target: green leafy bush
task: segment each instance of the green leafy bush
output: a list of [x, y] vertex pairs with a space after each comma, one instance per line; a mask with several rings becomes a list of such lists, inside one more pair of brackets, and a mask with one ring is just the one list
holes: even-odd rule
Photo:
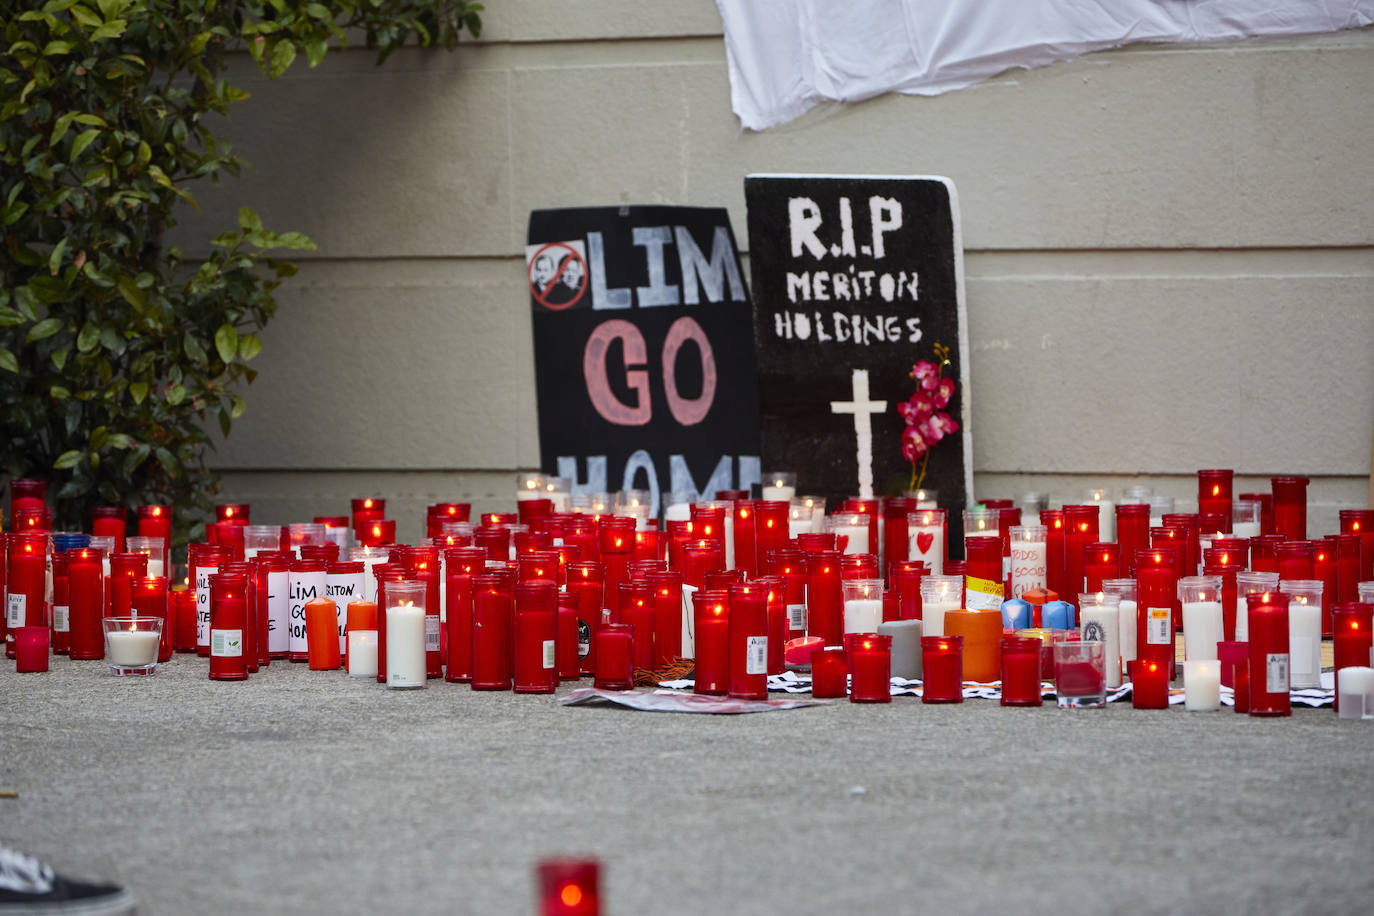
[[206, 463], [207, 423], [216, 421], [226, 434], [246, 405], [238, 389], [257, 374], [247, 365], [263, 347], [257, 334], [276, 310], [272, 290], [296, 268], [267, 252], [315, 248], [302, 234], [269, 232], [250, 209], [239, 210], [238, 226], [214, 237], [210, 259], [193, 265], [163, 240], [179, 209], [194, 205], [194, 184], [237, 174], [243, 163], [214, 131], [216, 117], [249, 97], [222, 77], [229, 54], [247, 51], [269, 77], [282, 75], [301, 54], [315, 67], [349, 29], [363, 29], [380, 62], [409, 38], [453, 49], [462, 29], [479, 34], [481, 5], [452, 0], [354, 0], [343, 2], [172, 0], [51, 0], [44, 5], [0, 0], [0, 315], [0, 472], [49, 479], [59, 527], [84, 527], [93, 504], [173, 503], [179, 541], [205, 519], [218, 483]]

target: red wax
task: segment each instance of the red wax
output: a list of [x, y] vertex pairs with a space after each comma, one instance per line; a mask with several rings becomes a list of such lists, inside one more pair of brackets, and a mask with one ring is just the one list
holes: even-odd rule
[[811, 665], [812, 655], [818, 650], [824, 648], [822, 641], [817, 637], [807, 637], [803, 636], [788, 640], [784, 647], [784, 663], [786, 667], [807, 667]]
[[754, 584], [733, 586], [730, 590], [727, 629], [729, 644], [729, 695], [740, 699], [766, 699], [768, 659], [767, 592], [765, 588]]
[[1030, 589], [1022, 594], [1021, 598], [1032, 605], [1032, 613], [1031, 628], [1043, 628], [1043, 609], [1045, 604], [1059, 600], [1058, 592], [1051, 589]]
[[45, 626], [20, 626], [11, 631], [15, 642], [16, 673], [41, 673], [49, 670], [49, 629]]
[[878, 564], [878, 557], [874, 554], [845, 554], [840, 557], [841, 565], [841, 581], [852, 579], [879, 579]]
[[821, 551], [810, 554], [806, 561], [806, 598], [809, 635], [819, 636], [826, 645], [843, 645], [843, 597], [840, 573], [840, 553], [833, 551]]
[[[47, 555], [49, 536], [46, 532], [23, 531], [8, 534], [9, 554], [8, 558], [6, 624], [8, 629], [13, 630], [24, 626], [48, 627], [45, 599], [46, 593]], [[6, 656], [16, 658], [14, 644], [11, 637], [7, 637]], [[95, 625], [103, 646], [99, 609]], [[45, 636], [44, 652], [47, 653], [47, 640]]]
[[1103, 671], [1089, 662], [1057, 663], [1055, 680], [1057, 692], [1065, 696], [1096, 696], [1102, 694], [1105, 689], [1105, 675]]
[[1236, 665], [1247, 660], [1249, 652], [1248, 642], [1240, 642], [1232, 640], [1218, 642], [1218, 657], [1220, 669], [1220, 685], [1234, 688], [1233, 670]]
[[1230, 551], [1213, 548], [1204, 551], [1203, 575], [1220, 577], [1222, 581], [1221, 594], [1223, 625], [1223, 639], [1232, 640], [1235, 636], [1237, 588], [1236, 574], [1244, 567], [1240, 564], [1229, 562], [1232, 556]]
[[46, 486], [46, 481], [35, 479], [18, 478], [10, 480], [11, 507], [12, 511], [11, 519], [21, 510], [41, 510], [45, 508]]
[[808, 555], [819, 551], [828, 550], [832, 551], [837, 550], [836, 543], [836, 535], [832, 532], [800, 532], [795, 539], [797, 547]]
[[1344, 603], [1356, 601], [1358, 597], [1358, 584], [1360, 580], [1361, 544], [1360, 536], [1356, 533], [1328, 534], [1324, 539], [1329, 548], [1334, 551], [1336, 567], [1334, 603]]
[[1271, 477], [1271, 486], [1273, 498], [1273, 518], [1274, 532], [1283, 536], [1288, 540], [1306, 540], [1306, 518], [1308, 477]]
[[893, 573], [898, 563], [907, 560], [909, 553], [909, 515], [918, 511], [917, 501], [913, 498], [905, 497], [888, 497], [883, 502], [882, 514], [884, 519], [883, 548], [884, 577], [890, 587], [894, 582]]
[[619, 593], [619, 583], [628, 578], [628, 564], [633, 559], [635, 519], [622, 517], [608, 517], [601, 520], [599, 526], [599, 554], [604, 568], [603, 577], [603, 607], [615, 608], [615, 600]]
[[922, 619], [923, 612], [920, 585], [922, 579], [931, 572], [922, 564], [918, 566], [893, 566], [894, 589], [898, 603], [897, 620]]
[[172, 510], [171, 506], [153, 505], [145, 505], [137, 507], [137, 529], [140, 536], [162, 538], [163, 549], [164, 571], [170, 577], [171, 571], [170, 554], [172, 539]]
[[730, 676], [730, 652], [727, 597], [726, 592], [700, 590], [693, 595], [695, 658], [694, 693], [723, 696], [728, 691]]
[[718, 542], [723, 548], [725, 535], [724, 529], [726, 509], [722, 506], [713, 506], [697, 503], [690, 507], [693, 537], [698, 540], [706, 540]]
[[759, 500], [754, 503], [755, 513], [755, 545], [757, 556], [766, 559], [769, 553], [786, 548], [789, 538], [789, 518], [790, 502], [782, 500]]
[[132, 589], [131, 580], [136, 577], [147, 577], [148, 555], [140, 553], [115, 553], [110, 556], [110, 578], [107, 584], [107, 616], [128, 616], [132, 606]]
[[[211, 591], [209, 629], [209, 678], [213, 680], [247, 680], [248, 672], [245, 646], [247, 639], [247, 610], [246, 577], [238, 574], [225, 573], [212, 576], [209, 583]], [[337, 636], [334, 643], [337, 649]]]
[[1182, 538], [1185, 550], [1180, 560], [1180, 577], [1194, 575], [1200, 561], [1200, 519], [1197, 513], [1165, 513], [1161, 517], [1163, 527], [1182, 529]]
[[603, 589], [602, 577], [604, 568], [598, 561], [581, 560], [569, 565], [567, 591], [578, 599], [579, 630], [578, 635], [582, 674], [591, 675], [595, 673], [595, 634], [601, 625]]
[[891, 636], [868, 633], [848, 633], [846, 637], [846, 648], [851, 676], [850, 699], [852, 703], [890, 703], [891, 651]]
[[765, 566], [766, 555], [757, 552], [755, 510], [754, 500], [742, 499], [734, 503], [732, 519], [736, 567], [743, 570], [749, 578], [754, 578]]
[[1291, 716], [1290, 685], [1290, 659], [1288, 598], [1280, 593], [1268, 592], [1248, 596], [1249, 634], [1250, 716]]
[[1198, 505], [1200, 513], [1214, 513], [1222, 515], [1229, 521], [1231, 516], [1233, 481], [1234, 471], [1229, 469], [1202, 469], [1197, 471], [1198, 481]]
[[558, 683], [558, 655], [556, 585], [552, 580], [536, 580], [519, 583], [515, 589], [515, 615], [514, 628], [515, 648], [514, 693], [554, 693]]
[[498, 562], [507, 562], [511, 545], [511, 531], [507, 528], [479, 528], [474, 533], [473, 545], [483, 549], [487, 552], [487, 559]]
[[959, 636], [922, 636], [923, 688], [922, 703], [962, 703], [962, 648], [963, 638]]
[[1001, 640], [1001, 667], [1002, 689], [1001, 706], [1042, 706], [1041, 682], [1042, 640], [1037, 637], [1004, 636]]
[[245, 592], [246, 600], [246, 625], [244, 641], [244, 655], [247, 669], [250, 674], [259, 671], [258, 657], [259, 643], [256, 608], [256, 588], [251, 565], [244, 562], [228, 562], [221, 564], [220, 574], [230, 573], [244, 576], [246, 584]]
[[395, 543], [396, 533], [396, 521], [377, 518], [365, 521], [362, 528], [357, 535], [357, 539], [360, 546], [377, 546]]
[[1286, 541], [1282, 535], [1262, 535], [1251, 539], [1250, 546], [1250, 570], [1256, 572], [1278, 572], [1277, 555], [1278, 546]]
[[1336, 698], [1338, 711], [1340, 672], [1342, 668], [1354, 666], [1366, 666], [1370, 664], [1371, 638], [1374, 634], [1374, 604], [1358, 602], [1344, 602], [1333, 607], [1333, 664], [1336, 674]]
[[95, 536], [115, 538], [111, 554], [117, 554], [125, 552], [125, 540], [127, 525], [127, 509], [121, 506], [97, 506], [92, 509], [91, 533]]
[[1169, 704], [1169, 682], [1173, 664], [1165, 665], [1153, 660], [1138, 659], [1130, 662], [1130, 675], [1132, 683], [1132, 706], [1138, 709], [1166, 709]]
[[1085, 593], [1092, 594], [1101, 591], [1104, 579], [1117, 578], [1121, 565], [1119, 544], [1110, 542], [1095, 542], [1084, 546]]
[[1248, 658], [1237, 661], [1233, 667], [1233, 699], [1235, 712], [1248, 714], [1250, 706], [1250, 691], [1249, 664]]
[[1047, 528], [1046, 545], [1046, 580], [1048, 589], [1058, 593], [1066, 594], [1065, 542], [1064, 519], [1063, 509], [1045, 509], [1040, 511], [1040, 523]]
[[[52, 620], [52, 650], [54, 654], [68, 655], [70, 646], [69, 586], [66, 571], [66, 553], [53, 552], [52, 557], [52, 583], [53, 597]], [[0, 535], [0, 553], [4, 550], [3, 535]], [[0, 580], [0, 594], [4, 589], [4, 583]]]
[[1278, 544], [1276, 548], [1277, 569], [1280, 580], [1286, 581], [1302, 579], [1307, 580], [1315, 578], [1314, 563], [1315, 545], [1311, 542], [1305, 541], [1290, 541]]
[[[1067, 595], [1083, 594], [1085, 585], [1084, 546], [1099, 540], [1100, 507], [1095, 504], [1084, 505], [1067, 505], [1063, 507], [1065, 559], [1065, 584], [1070, 590]], [[1063, 589], [1055, 589], [1064, 594]]]
[[210, 588], [210, 578], [217, 573], [220, 562], [227, 562], [228, 558], [216, 544], [193, 543], [188, 546], [188, 558], [189, 586], [196, 594], [196, 653], [203, 657], [208, 657], [210, 652], [209, 629], [211, 599]]
[[1341, 533], [1358, 535], [1360, 540], [1360, 561], [1358, 569], [1357, 581], [1374, 581], [1374, 509], [1354, 509], [1352, 510], [1340, 510], [1339, 515]]
[[766, 598], [768, 675], [782, 674], [785, 670], [784, 651], [787, 638], [788, 622], [788, 613], [785, 601], [785, 582], [781, 576], [764, 576], [756, 579], [751, 583], [765, 590]]
[[485, 550], [474, 547], [458, 547], [446, 551], [445, 559], [446, 577], [445, 609], [448, 650], [448, 665], [445, 679], [451, 682], [467, 682], [471, 680], [473, 656], [472, 593], [471, 580], [474, 574], [481, 574], [485, 569]]
[[669, 664], [682, 655], [683, 606], [682, 601], [682, 578], [680, 573], [669, 571], [657, 571], [646, 574], [646, 580], [653, 597], [654, 650], [651, 668], [661, 668]]
[[511, 657], [511, 619], [512, 595], [505, 576], [494, 574], [472, 576], [473, 603], [472, 672], [471, 682], [473, 690], [510, 690], [512, 686]]
[[812, 694], [814, 698], [835, 698], [845, 696], [847, 691], [847, 676], [848, 672], [845, 649], [838, 647], [827, 647], [813, 650], [810, 657], [812, 684]]
[[1337, 546], [1330, 541], [1312, 542], [1313, 579], [1323, 582], [1321, 598], [1321, 635], [1329, 639], [1333, 634], [1332, 608], [1338, 601], [1336, 594], [1338, 587], [1338, 571]]
[[624, 624], [604, 624], [597, 630], [595, 637], [596, 669], [593, 684], [596, 688], [615, 690], [634, 690], [633, 673], [633, 636], [631, 627]]
[[595, 859], [560, 858], [540, 861], [538, 872], [540, 895], [540, 916], [600, 916], [599, 865]]
[[1176, 613], [1173, 606], [1178, 602], [1177, 593], [1176, 550], [1172, 548], [1159, 548], [1139, 552], [1137, 556], [1137, 657], [1157, 663], [1171, 675], [1175, 661], [1176, 616], [1181, 616], [1181, 603]]
[[172, 606], [172, 617], [174, 622], [173, 643], [174, 651], [180, 653], [195, 653], [197, 649], [196, 639], [197, 633], [197, 598], [195, 590], [182, 586], [168, 590]]
[[136, 616], [147, 616], [159, 618], [163, 621], [158, 654], [158, 662], [165, 662], [171, 659], [173, 650], [172, 639], [172, 621], [168, 612], [167, 578], [160, 577], [140, 577], [132, 580], [132, 594], [131, 609]]
[[614, 622], [629, 624], [632, 628], [632, 658], [635, 668], [652, 668], [654, 663], [654, 622], [657, 611], [655, 598], [652, 589], [646, 581], [621, 582], [620, 611], [612, 617]]
[[581, 660], [579, 656], [579, 637], [578, 616], [579, 604], [576, 597], [564, 592], [557, 596], [557, 666], [559, 679], [563, 681], [579, 680], [581, 671]]
[[635, 532], [633, 556], [634, 560], [655, 560], [659, 558], [660, 552], [660, 532], [654, 528]]

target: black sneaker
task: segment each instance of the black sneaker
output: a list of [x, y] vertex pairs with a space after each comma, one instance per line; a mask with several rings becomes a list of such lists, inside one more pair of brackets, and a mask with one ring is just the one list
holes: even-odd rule
[[51, 913], [66, 916], [115, 916], [119, 914], [133, 914], [136, 910], [136, 900], [131, 892], [117, 885], [88, 883], [65, 878], [34, 858], [0, 844], [0, 916], [46, 916]]

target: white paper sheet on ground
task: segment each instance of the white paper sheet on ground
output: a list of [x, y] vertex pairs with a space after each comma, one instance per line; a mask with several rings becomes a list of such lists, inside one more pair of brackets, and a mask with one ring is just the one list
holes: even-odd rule
[[931, 95], [971, 86], [1010, 68], [1033, 68], [1132, 43], [1208, 43], [1255, 37], [1323, 33], [1364, 26], [1374, 22], [1374, 0], [1114, 0], [1110, 3], [1066, 3], [1058, 0], [871, 0], [839, 5], [820, 0], [716, 0], [724, 27], [732, 107], [746, 129], [761, 130], [794, 119], [822, 101], [858, 101], [890, 92]]
[[559, 704], [566, 705], [606, 702], [643, 711], [720, 714], [741, 714], [791, 709], [830, 704], [829, 700], [745, 700], [726, 697], [706, 696], [667, 690], [650, 693], [635, 691], [616, 691], [584, 686], [559, 699]]

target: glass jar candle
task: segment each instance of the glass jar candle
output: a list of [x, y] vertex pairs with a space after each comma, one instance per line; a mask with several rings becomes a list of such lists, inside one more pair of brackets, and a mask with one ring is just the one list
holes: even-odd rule
[[1047, 509], [1040, 512], [1040, 523], [1046, 527], [1046, 560], [1048, 589], [1060, 593], [1067, 593], [1064, 588], [1065, 582], [1065, 542], [1064, 515], [1062, 509]]
[[1214, 513], [1229, 518], [1232, 510], [1233, 481], [1234, 471], [1229, 469], [1205, 469], [1197, 471], [1198, 485], [1198, 505], [1199, 513]]
[[1236, 573], [1237, 590], [1236, 603], [1235, 640], [1241, 642], [1248, 642], [1248, 597], [1251, 595], [1277, 591], [1279, 580], [1277, 572], [1263, 572], [1248, 571]]
[[1108, 489], [1098, 487], [1087, 489], [1084, 494], [1084, 504], [1097, 506], [1099, 510], [1098, 539], [1107, 542], [1116, 542], [1116, 524], [1115, 504]]
[[116, 553], [110, 557], [110, 577], [107, 583], [107, 615], [112, 616], [127, 616], [132, 608], [132, 578], [148, 576], [148, 555], [141, 553]]
[[1020, 599], [1028, 590], [1048, 588], [1047, 567], [1047, 528], [1043, 525], [1012, 526], [1009, 531], [1010, 539], [1010, 566], [1011, 597]]
[[497, 573], [472, 576], [471, 583], [473, 598], [473, 652], [471, 684], [473, 690], [512, 690], [512, 651], [511, 622], [513, 602], [511, 585], [507, 576]]
[[1321, 658], [1321, 605], [1324, 586], [1320, 580], [1285, 580], [1280, 578], [1278, 589], [1288, 600], [1290, 685], [1296, 689], [1320, 688]]
[[1248, 595], [1249, 665], [1250, 716], [1291, 716], [1289, 633], [1289, 598], [1277, 591]]
[[729, 590], [729, 607], [727, 624], [729, 679], [728, 695], [742, 699], [767, 699], [768, 640], [766, 589], [752, 584], [734, 584]]
[[890, 497], [882, 501], [883, 538], [882, 543], [882, 576], [886, 581], [891, 582], [891, 571], [896, 563], [909, 559], [909, 518], [916, 510], [914, 499], [903, 497]]
[[514, 596], [514, 638], [515, 644], [514, 693], [554, 693], [559, 682], [556, 583], [547, 579], [535, 579], [517, 583]]
[[809, 555], [806, 560], [806, 595], [808, 634], [820, 637], [826, 645], [843, 645], [843, 596], [840, 571], [840, 554], [833, 551], [821, 551]]
[[869, 519], [866, 514], [858, 512], [839, 512], [827, 519], [827, 530], [834, 535], [842, 553], [847, 554], [869, 554]]
[[[46, 604], [48, 557], [50, 546], [49, 533], [42, 531], [16, 531], [8, 535], [8, 558], [5, 585], [7, 594], [6, 615], [7, 630], [16, 630], [25, 626], [49, 627]], [[7, 637], [6, 656], [12, 658], [17, 657], [13, 640]], [[102, 608], [97, 611], [96, 627], [100, 627], [99, 618], [103, 613]], [[50, 641], [45, 637], [45, 654]]]
[[1344, 534], [1354, 534], [1359, 536], [1361, 545], [1358, 581], [1374, 580], [1374, 509], [1346, 509], [1338, 511], [1340, 532]]
[[1119, 544], [1108, 542], [1096, 542], [1085, 545], [1084, 553], [1085, 592], [1090, 593], [1100, 591], [1103, 580], [1117, 577], [1120, 569]]
[[1041, 678], [1040, 680], [1042, 640], [1034, 637], [1004, 636], [1000, 640], [1001, 652], [1000, 662], [1002, 686], [1001, 706], [1042, 706]]
[[1306, 540], [1307, 518], [1307, 490], [1310, 480], [1305, 477], [1291, 476], [1271, 477], [1271, 487], [1273, 499], [1273, 518], [1274, 532], [1291, 541]]
[[1055, 684], [1058, 706], [1062, 708], [1095, 708], [1105, 705], [1106, 678], [1105, 673], [1105, 647], [1102, 642], [1083, 640], [1066, 640], [1053, 642], [1055, 660]]
[[947, 509], [919, 509], [907, 516], [907, 528], [908, 547], [906, 556], [909, 560], [921, 562], [935, 575], [942, 575], [946, 554]]
[[[595, 675], [595, 633], [601, 623], [603, 604], [603, 567], [598, 561], [580, 560], [569, 564], [567, 591], [578, 600], [578, 641], [582, 675]], [[690, 647], [684, 644], [683, 651], [685, 657], [690, 657]]]
[[1235, 537], [1248, 539], [1259, 536], [1262, 532], [1262, 506], [1257, 500], [1237, 499], [1232, 502], [1231, 511], [1231, 522], [1230, 533]]
[[922, 703], [963, 703], [962, 685], [962, 648], [963, 638], [959, 636], [922, 636], [923, 676]]
[[811, 686], [813, 698], [826, 699], [846, 696], [848, 679], [847, 654], [843, 647], [832, 646], [817, 649], [811, 653]]
[[228, 572], [210, 576], [210, 592], [209, 647], [210, 653], [209, 680], [246, 680], [249, 674], [247, 661], [248, 623], [247, 576]]
[[1120, 596], [1102, 591], [1080, 595], [1080, 631], [1082, 642], [1101, 642], [1103, 646], [1103, 663], [1106, 688], [1113, 689], [1120, 687], [1122, 682], [1122, 667], [1120, 645]]
[[701, 590], [693, 593], [695, 658], [694, 693], [709, 695], [726, 695], [730, 684], [729, 600], [726, 591]]
[[1128, 672], [1130, 663], [1137, 658], [1137, 583], [1134, 578], [1104, 579], [1102, 590], [1104, 594], [1115, 595], [1118, 599], [1118, 628], [1122, 666], [1123, 672]]
[[[104, 615], [103, 549], [84, 547], [70, 549], [65, 553], [67, 573], [69, 628], [69, 657], [74, 660], [97, 660], [104, 657], [104, 633], [101, 622]], [[10, 545], [11, 554], [16, 546]]]
[[127, 530], [127, 509], [122, 506], [95, 506], [92, 510], [91, 533], [96, 536], [113, 537], [114, 543], [113, 554], [125, 553], [125, 541]]
[[[1096, 505], [1067, 505], [1063, 508], [1065, 533], [1065, 581], [1070, 595], [1083, 593], [1086, 581], [1084, 548], [1089, 544], [1100, 541], [1099, 529], [1100, 511]], [[1064, 589], [1055, 589], [1064, 594]]]
[[162, 620], [156, 661], [165, 662], [171, 659], [173, 652], [171, 625], [168, 602], [168, 587], [167, 578], [160, 576], [147, 576], [134, 579], [131, 584], [131, 614], [142, 617], [157, 618]]
[[965, 537], [966, 560], [967, 566], [963, 606], [972, 609], [999, 609], [1004, 598], [1002, 575], [1002, 545], [1000, 535], [975, 535]]
[[[757, 510], [755, 501], [746, 499], [733, 501], [733, 506], [727, 523], [732, 533], [735, 565], [752, 578], [763, 568], [765, 556], [757, 548]], [[789, 538], [792, 536], [789, 522]]]
[[805, 599], [805, 555], [801, 550], [785, 549], [771, 552], [765, 559], [769, 575], [782, 577], [785, 609], [787, 616], [787, 629], [786, 636], [788, 640], [805, 636], [807, 629], [807, 609]]
[[923, 627], [923, 636], [932, 637], [944, 635], [944, 619], [947, 612], [959, 609], [963, 606], [963, 590], [964, 582], [962, 576], [931, 575], [923, 578], [920, 584]]
[[900, 565], [894, 569], [893, 577], [898, 609], [897, 620], [921, 620], [923, 615], [921, 591], [921, 582], [930, 572], [927, 568], [912, 561], [908, 561], [908, 565]]
[[652, 668], [662, 668], [675, 663], [682, 655], [682, 646], [684, 625], [683, 602], [683, 583], [681, 574], [673, 571], [655, 571], [647, 574], [645, 580], [653, 599], [653, 624], [654, 634]]
[[1342, 669], [1354, 666], [1368, 666], [1371, 662], [1371, 638], [1374, 634], [1374, 605], [1360, 602], [1338, 603], [1333, 609], [1333, 666], [1335, 670], [1337, 712], [1339, 710]]
[[1217, 644], [1225, 639], [1222, 608], [1221, 579], [1215, 576], [1191, 576], [1180, 579], [1177, 586], [1182, 607], [1185, 654], [1186, 659], [1217, 659]]
[[[1137, 554], [1137, 591], [1139, 607], [1137, 617], [1136, 650], [1137, 658], [1155, 662], [1172, 672], [1175, 661], [1175, 618], [1173, 607], [1177, 599], [1176, 549], [1172, 548], [1155, 548]], [[1181, 619], [1181, 602], [1178, 615]]]
[[879, 578], [858, 578], [842, 580], [844, 624], [843, 633], [874, 633], [882, 619], [883, 580]]
[[854, 703], [890, 703], [891, 653], [892, 637], [875, 633], [847, 633], [846, 638], [846, 648], [850, 675], [850, 700]]
[[1315, 546], [1311, 541], [1289, 541], [1277, 544], [1275, 550], [1277, 569], [1281, 580], [1305, 580], [1314, 578], [1314, 558]]
[[1169, 704], [1169, 685], [1173, 663], [1163, 664], [1153, 659], [1138, 658], [1131, 663], [1130, 672], [1132, 683], [1132, 706], [1137, 709], [1166, 709]]
[[1334, 603], [1345, 603], [1358, 600], [1357, 590], [1360, 579], [1361, 543], [1359, 535], [1355, 533], [1327, 534], [1324, 540], [1334, 554], [1336, 573]]
[[790, 471], [773, 471], [762, 474], [761, 498], [765, 500], [773, 500], [790, 501], [796, 493], [797, 473]]

